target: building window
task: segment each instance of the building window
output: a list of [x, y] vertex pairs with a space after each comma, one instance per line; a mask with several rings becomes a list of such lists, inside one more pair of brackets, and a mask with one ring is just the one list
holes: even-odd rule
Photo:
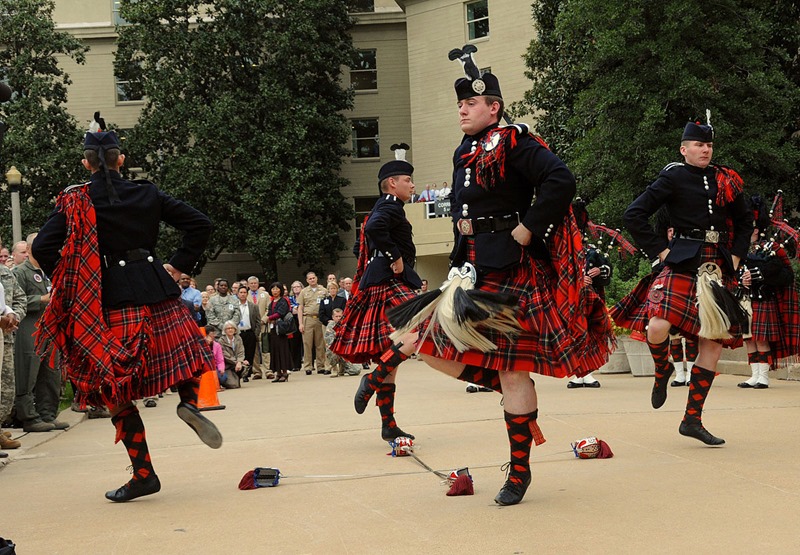
[[377, 75], [376, 52], [375, 48], [367, 50], [357, 50], [358, 60], [356, 66], [352, 68], [350, 73], [351, 79], [351, 84], [354, 90], [373, 90], [377, 89]]
[[371, 211], [379, 197], [375, 196], [370, 196], [368, 197], [354, 197], [354, 209], [356, 214], [355, 219], [356, 237], [360, 238], [361, 229], [363, 225], [366, 216]]
[[353, 156], [360, 159], [365, 158], [376, 158], [380, 156], [378, 119], [351, 119]]
[[112, 0], [112, 20], [113, 24], [118, 25], [128, 25], [128, 23], [125, 19], [120, 16], [120, 8], [121, 0]]
[[363, 13], [374, 12], [374, 0], [349, 0], [348, 4], [350, 13]]
[[488, 0], [482, 0], [466, 4], [466, 19], [468, 31], [468, 36], [469, 40], [477, 39], [490, 36], [489, 35]]
[[138, 80], [131, 80], [115, 76], [116, 98], [117, 102], [127, 102], [142, 101], [144, 97], [143, 90], [141, 84]]

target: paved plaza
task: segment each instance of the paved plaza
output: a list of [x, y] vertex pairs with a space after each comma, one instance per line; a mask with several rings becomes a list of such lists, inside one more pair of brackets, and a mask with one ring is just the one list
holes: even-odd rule
[[[637, 378], [628, 374], [600, 375], [601, 389], [566, 389], [566, 381], [538, 377], [540, 424], [548, 442], [532, 451], [533, 482], [522, 505], [501, 508], [492, 501], [505, 479], [499, 467], [509, 458], [499, 394], [466, 394], [463, 384], [432, 371], [420, 362], [408, 361], [400, 368], [396, 409], [399, 426], [417, 436], [415, 453], [430, 467], [446, 471], [467, 465], [474, 478], [475, 496], [446, 497], [447, 487], [410, 457], [392, 458], [379, 433], [379, 415], [374, 405], [363, 415], [356, 415], [351, 404], [358, 378], [293, 375], [285, 385], [259, 380], [219, 395], [226, 410], [205, 413], [220, 427], [226, 441], [218, 451], [206, 448], [175, 414], [177, 395], [167, 395], [152, 410], [140, 406], [156, 471], [163, 485], [160, 493], [124, 504], [110, 503], [102, 495], [128, 479], [126, 449], [113, 443], [114, 429], [108, 420], [90, 420], [69, 411], [61, 414], [74, 425], [66, 432], [25, 435], [0, 472], [0, 536], [15, 540], [18, 554], [362, 554], [385, 553], [466, 554], [613, 553], [800, 553], [798, 518], [800, 511], [800, 382], [773, 380], [769, 390], [743, 390], [736, 387], [742, 376], [719, 375], [710, 394], [703, 423], [728, 444], [715, 449], [677, 434], [688, 388], [670, 388], [667, 403], [658, 412], [650, 407], [651, 378]], [[258, 466], [279, 468], [284, 477], [278, 487], [243, 492], [236, 488], [243, 473]], [[569, 444], [588, 435], [606, 440], [616, 455], [610, 460], [577, 460]]]

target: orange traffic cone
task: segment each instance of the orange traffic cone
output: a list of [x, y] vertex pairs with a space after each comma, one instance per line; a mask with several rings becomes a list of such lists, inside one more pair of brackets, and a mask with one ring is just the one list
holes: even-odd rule
[[220, 410], [225, 409], [225, 405], [221, 405], [218, 399], [217, 392], [219, 388], [219, 379], [215, 370], [209, 370], [202, 374], [200, 381], [197, 406], [200, 411], [215, 410]]

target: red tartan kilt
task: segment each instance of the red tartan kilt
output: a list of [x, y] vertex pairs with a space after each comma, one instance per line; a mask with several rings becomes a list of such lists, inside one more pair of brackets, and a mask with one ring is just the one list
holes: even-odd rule
[[[696, 273], [683, 273], [674, 271], [666, 265], [652, 283], [645, 304], [645, 309], [648, 319], [656, 317], [669, 321], [672, 325], [674, 333], [693, 339], [697, 339], [700, 328], [700, 323], [696, 292], [697, 277]], [[705, 244], [701, 250], [700, 263], [713, 262], [724, 268], [725, 261], [718, 255], [716, 246], [712, 244]], [[743, 345], [739, 330], [731, 328], [730, 332], [734, 337], [728, 340], [720, 341], [725, 347], [734, 348]], [[723, 285], [730, 289], [734, 284], [734, 279], [723, 270]]]
[[334, 329], [336, 336], [330, 347], [331, 351], [354, 363], [369, 362], [377, 358], [388, 349], [393, 343], [389, 336], [394, 330], [388, 322], [385, 311], [415, 297], [415, 291], [402, 281], [393, 278], [381, 284], [358, 290], [347, 302], [342, 319]]
[[[481, 333], [496, 345], [498, 349], [484, 353], [473, 351], [459, 352], [437, 326], [430, 332], [437, 335], [435, 341], [429, 337], [420, 345], [420, 352], [431, 356], [500, 371], [508, 370], [530, 372], [548, 376], [563, 377], [573, 375], [584, 376], [605, 363], [610, 352], [609, 341], [614, 339], [610, 320], [603, 302], [590, 287], [582, 287], [581, 294], [587, 296], [585, 317], [588, 321], [588, 331], [585, 320], [581, 329], [567, 327], [557, 307], [555, 296], [551, 288], [557, 283], [558, 279], [549, 263], [526, 256], [523, 262], [506, 271], [481, 274], [476, 288], [485, 291], [509, 293], [519, 297], [519, 321], [525, 331], [512, 338], [491, 329], [482, 329]], [[472, 257], [471, 244], [467, 254]]]
[[777, 298], [768, 298], [770, 299], [752, 300], [752, 311], [751, 332], [753, 340], [764, 342], [777, 343], [782, 340], [780, 310]]
[[610, 315], [616, 325], [620, 327], [640, 332], [645, 333], [649, 320], [649, 316], [647, 312], [647, 300], [651, 285], [656, 276], [652, 272], [640, 280], [632, 290], [610, 309]]
[[[130, 395], [130, 399], [117, 399], [117, 404], [144, 397], [155, 396], [181, 381], [200, 375], [207, 370], [213, 369], [213, 354], [188, 310], [179, 299], [170, 299], [154, 305], [126, 307], [118, 309], [103, 309], [103, 316], [112, 333], [118, 338], [129, 357], [115, 359], [114, 376], [119, 383], [125, 382], [127, 386], [120, 389]], [[91, 405], [102, 405], [105, 401], [95, 392], [81, 392], [78, 396]], [[85, 382], [80, 376], [72, 376], [75, 382]], [[77, 370], [68, 368], [68, 375]]]

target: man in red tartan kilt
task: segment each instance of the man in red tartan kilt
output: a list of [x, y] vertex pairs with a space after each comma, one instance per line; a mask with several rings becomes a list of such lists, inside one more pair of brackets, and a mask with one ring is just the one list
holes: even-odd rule
[[[685, 125], [680, 148], [685, 163], [672, 163], [665, 167], [654, 182], [629, 206], [624, 215], [625, 224], [639, 247], [655, 261], [663, 263], [663, 268], [650, 284], [644, 306], [648, 317], [647, 341], [655, 363], [655, 379], [651, 397], [652, 406], [659, 409], [665, 402], [672, 369], [669, 359], [671, 330], [691, 339], [699, 337], [698, 356], [691, 372], [688, 400], [679, 433], [713, 446], [724, 444], [724, 440], [714, 436], [703, 427], [701, 417], [703, 407], [716, 373], [716, 368], [723, 346], [734, 347], [741, 345], [740, 326], [742, 314], [730, 293], [740, 261], [747, 253], [752, 229], [752, 216], [742, 190], [743, 182], [733, 169], [711, 163], [713, 148], [713, 131], [712, 126], [691, 122]], [[665, 234], [656, 232], [648, 220], [662, 206], [666, 207], [674, 236], [669, 242]], [[728, 299], [727, 308], [721, 308], [720, 300]]]
[[[208, 217], [183, 202], [166, 195], [150, 182], [124, 180], [118, 172], [124, 162], [116, 135], [110, 132], [89, 132], [85, 137], [83, 166], [92, 173], [90, 182], [66, 188], [58, 197], [55, 210], [40, 231], [31, 249], [44, 270], [53, 277], [52, 298], [40, 321], [36, 342], [38, 353], [58, 352], [81, 405], [108, 405], [116, 431], [116, 440], [124, 443], [133, 466], [133, 478], [118, 489], [105, 493], [108, 500], [122, 502], [160, 491], [160, 483], [151, 462], [143, 423], [133, 400], [156, 395], [175, 385], [181, 398], [176, 412], [212, 449], [221, 447], [221, 433], [196, 409], [200, 374], [213, 369], [211, 348], [204, 341], [187, 308], [182, 304], [177, 283], [181, 273], [190, 273], [205, 248], [212, 228]], [[154, 255], [161, 221], [183, 232], [183, 242], [169, 262], [163, 265]]]
[[755, 220], [751, 247], [743, 266], [741, 283], [747, 287], [752, 309], [750, 332], [751, 336], [745, 340], [752, 373], [750, 378], [738, 384], [739, 388], [765, 389], [769, 387], [768, 373], [771, 367], [776, 367], [780, 360], [795, 357], [800, 353], [800, 315], [798, 307], [798, 299], [790, 257], [796, 254], [795, 240], [797, 233], [784, 222], [777, 221], [775, 225], [782, 225], [792, 236], [779, 241], [777, 236], [767, 237], [767, 232], [772, 225], [769, 214], [760, 195], [750, 198]]
[[396, 369], [414, 350], [417, 337], [415, 332], [407, 333], [395, 343], [389, 337], [393, 331], [385, 315], [386, 310], [416, 296], [415, 290], [423, 284], [414, 269], [416, 250], [413, 242], [412, 227], [406, 218], [404, 208], [414, 191], [413, 166], [402, 158], [383, 164], [378, 173], [379, 189], [382, 195], [377, 201], [363, 224], [361, 236], [354, 249], [358, 262], [353, 295], [347, 304], [342, 321], [335, 327], [336, 336], [330, 347], [331, 351], [354, 363], [376, 361], [378, 365], [374, 371], [363, 375], [354, 399], [355, 410], [360, 414], [364, 412], [372, 396], [375, 395], [382, 422], [381, 437], [388, 442], [402, 436], [414, 439], [413, 435], [406, 433], [398, 427], [394, 415], [395, 386]]
[[[467, 76], [455, 82], [459, 119], [464, 136], [454, 155], [451, 202], [456, 244], [451, 255], [452, 267], [444, 293], [438, 294], [434, 317], [418, 331], [424, 339], [419, 349], [424, 361], [435, 369], [466, 382], [492, 389], [503, 394], [505, 425], [510, 447], [510, 461], [507, 479], [494, 501], [501, 505], [519, 504], [531, 482], [530, 457], [532, 445], [546, 441], [537, 423], [538, 412], [537, 393], [530, 372], [559, 377], [584, 376], [607, 361], [613, 334], [605, 306], [592, 288], [584, 287], [584, 255], [581, 236], [570, 208], [576, 188], [575, 179], [562, 161], [538, 138], [529, 133], [526, 125], [498, 127], [504, 108], [498, 79], [488, 72], [480, 75], [470, 53], [476, 50], [470, 45], [450, 53], [450, 59], [462, 58]], [[474, 330], [491, 344], [480, 347], [481, 341], [464, 344], [459, 330], [449, 334], [448, 329], [466, 329], [456, 310], [446, 308], [458, 305], [464, 285], [472, 298], [508, 298], [513, 305], [509, 319], [517, 332], [511, 333], [497, 326], [497, 314], [484, 319]], [[456, 281], [461, 285], [453, 291], [453, 303], [447, 297]]]

